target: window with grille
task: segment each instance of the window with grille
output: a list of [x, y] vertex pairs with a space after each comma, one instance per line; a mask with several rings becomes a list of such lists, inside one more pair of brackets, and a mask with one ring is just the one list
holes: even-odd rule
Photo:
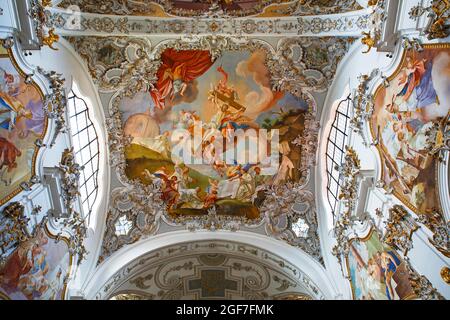
[[350, 132], [350, 114], [352, 110], [352, 101], [349, 95], [346, 99], [341, 101], [338, 106], [328, 139], [326, 154], [327, 172], [327, 176], [328, 180], [327, 185], [327, 196], [332, 212], [334, 220], [339, 204], [339, 196], [342, 180], [338, 168], [340, 168], [345, 158], [345, 146], [347, 145]]
[[68, 108], [69, 120], [74, 150], [76, 158], [76, 162], [82, 167], [79, 183], [80, 189], [80, 198], [84, 217], [89, 219], [92, 212], [93, 206], [96, 200], [98, 192], [99, 153], [99, 145], [97, 133], [93, 124], [89, 116], [88, 107], [87, 103], [81, 98], [79, 98], [73, 91], [69, 94], [68, 101]]

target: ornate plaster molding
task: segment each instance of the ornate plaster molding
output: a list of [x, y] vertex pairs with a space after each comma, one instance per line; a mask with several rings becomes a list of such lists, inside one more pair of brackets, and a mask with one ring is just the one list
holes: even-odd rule
[[424, 29], [423, 32], [429, 40], [447, 38], [450, 34], [450, 26], [448, 22], [450, 18], [450, 0], [432, 0], [430, 6], [426, 7], [422, 5], [418, 5], [413, 7], [409, 13], [410, 19], [417, 20], [427, 12], [428, 23]]
[[[124, 245], [130, 244], [157, 232], [161, 219], [173, 226], [183, 226], [189, 230], [208, 229], [238, 230], [240, 226], [255, 227], [264, 224], [269, 235], [288, 241], [321, 261], [320, 245], [317, 234], [317, 223], [311, 195], [303, 188], [309, 182], [309, 170], [316, 162], [316, 151], [319, 127], [318, 122], [315, 118], [315, 103], [309, 92], [326, 90], [333, 78], [339, 61], [348, 48], [348, 42], [341, 39], [322, 39], [312, 40], [284, 39], [274, 49], [264, 42], [245, 38], [232, 38], [211, 36], [162, 42], [150, 51], [151, 45], [148, 41], [124, 38], [69, 38], [75, 48], [86, 61], [93, 77], [99, 86], [99, 90], [106, 92], [117, 91], [112, 99], [109, 112], [110, 116], [107, 120], [111, 161], [119, 179], [124, 186], [113, 191], [112, 205], [107, 220], [107, 227], [100, 262]], [[280, 187], [276, 190], [266, 190], [268, 197], [262, 208], [271, 208], [275, 203], [275, 199], [283, 208], [283, 212], [274, 213], [264, 209], [260, 219], [252, 220], [216, 215], [213, 208], [207, 216], [170, 218], [164, 204], [160, 199], [159, 185], [145, 186], [138, 182], [129, 180], [125, 174], [126, 161], [124, 155], [124, 149], [131, 142], [130, 138], [123, 135], [121, 115], [119, 108], [121, 101], [153, 86], [160, 63], [159, 57], [166, 48], [174, 48], [179, 50], [196, 49], [209, 50], [213, 58], [220, 56], [224, 51], [249, 50], [264, 50], [268, 56], [267, 64], [271, 73], [274, 90], [286, 91], [304, 99], [310, 104], [310, 112], [306, 115], [304, 136], [298, 137], [295, 142], [303, 147], [301, 166], [303, 180], [297, 185]], [[115, 235], [115, 224], [123, 216], [133, 224], [132, 230], [128, 235]], [[107, 64], [94, 54], [105, 47], [115, 50], [115, 60]], [[309, 225], [308, 237], [298, 237], [292, 228], [300, 219]], [[327, 59], [313, 59], [316, 51], [330, 53]], [[296, 204], [304, 204], [309, 210], [299, 211], [292, 208]], [[294, 56], [294, 51], [300, 52], [299, 57]], [[279, 195], [276, 199], [271, 195]]]
[[[77, 261], [78, 265], [84, 260], [87, 253], [84, 243], [87, 233], [87, 229], [85, 221], [80, 214], [74, 208], [75, 202], [77, 201], [79, 194], [79, 179], [81, 167], [75, 162], [75, 155], [72, 149], [65, 149], [62, 154], [60, 163], [58, 168], [62, 174], [61, 184], [62, 192], [62, 196], [67, 212], [67, 217], [56, 218], [56, 221], [62, 220], [61, 224], [64, 231], [69, 233], [69, 240], [68, 244], [70, 253], [78, 257]], [[63, 231], [59, 232], [58, 237], [62, 237]]]
[[76, 13], [77, 24], [73, 23], [75, 13], [71, 10], [50, 8], [45, 11], [47, 27], [56, 29], [57, 34], [67, 36], [100, 36], [104, 35], [115, 36], [140, 36], [161, 35], [178, 37], [183, 34], [204, 36], [213, 34], [219, 36], [302, 36], [306, 37], [327, 36], [357, 37], [364, 31], [368, 31], [370, 23], [367, 10], [362, 10], [340, 14], [336, 14], [299, 17], [295, 15], [283, 17], [271, 18], [212, 18], [214, 17], [188, 19], [184, 18], [157, 18], [133, 16], [122, 16], [95, 14], [82, 12]]
[[344, 162], [341, 168], [338, 168], [343, 178], [343, 182], [339, 197], [340, 201], [344, 204], [345, 208], [342, 213], [340, 212], [333, 230], [336, 241], [336, 243], [332, 250], [332, 254], [336, 257], [341, 265], [342, 267], [342, 257], [348, 255], [350, 249], [349, 246], [349, 242], [351, 230], [355, 222], [355, 218], [354, 213], [357, 205], [359, 185], [359, 175], [361, 167], [359, 157], [353, 148], [346, 146], [346, 153]]

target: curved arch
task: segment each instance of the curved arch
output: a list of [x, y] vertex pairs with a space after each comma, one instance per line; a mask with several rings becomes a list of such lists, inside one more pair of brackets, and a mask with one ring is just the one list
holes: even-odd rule
[[309, 256], [301, 251], [280, 241], [250, 232], [239, 232], [235, 233], [227, 232], [202, 232], [176, 231], [178, 232], [165, 233], [137, 243], [120, 250], [113, 255], [107, 260], [101, 264], [83, 289], [86, 298], [91, 299], [95, 298], [108, 282], [117, 277], [119, 273], [131, 263], [139, 258], [161, 249], [175, 244], [186, 243], [186, 239], [189, 239], [189, 243], [201, 241], [207, 241], [220, 240], [229, 241], [231, 235], [233, 242], [250, 246], [264, 250], [264, 252], [275, 252], [279, 258], [290, 263], [310, 279], [313, 284], [319, 288], [324, 299], [334, 299], [337, 295], [336, 287], [333, 280], [321, 265]]
[[[321, 116], [321, 130], [319, 136], [318, 157], [318, 161], [315, 175], [325, 177], [326, 175], [326, 164], [325, 153], [327, 146], [327, 137], [334, 119], [333, 115], [335, 102], [339, 100], [347, 87], [352, 92], [359, 84], [358, 80], [358, 75], [370, 73], [376, 66], [385, 71], [384, 65], [391, 69], [397, 58], [398, 52], [391, 61], [387, 56], [373, 51], [368, 54], [362, 54], [363, 50], [363, 45], [359, 42], [355, 42], [341, 62], [336, 72], [336, 77], [329, 89], [324, 105]], [[319, 228], [319, 236], [321, 240], [324, 262], [326, 267], [332, 274], [338, 286], [343, 297], [350, 300], [352, 296], [350, 285], [341, 272], [341, 268], [337, 260], [331, 253], [335, 241], [332, 234], [332, 220], [328, 203], [326, 197], [326, 180], [316, 179], [316, 196], [317, 216]], [[351, 144], [358, 137], [350, 135], [349, 140]], [[379, 171], [379, 163], [376, 159], [375, 170]], [[372, 149], [370, 149], [375, 158], [379, 155]]]
[[[69, 288], [72, 287], [79, 287], [84, 280], [93, 270], [101, 248], [101, 240], [104, 234], [105, 222], [105, 215], [109, 206], [109, 199], [108, 192], [110, 184], [110, 174], [108, 162], [109, 156], [109, 150], [106, 146], [107, 136], [107, 131], [105, 125], [105, 116], [101, 101], [96, 88], [89, 74], [88, 68], [65, 39], [62, 37], [56, 45], [59, 50], [55, 51], [45, 47], [31, 56], [26, 58], [30, 65], [39, 66], [45, 70], [57, 70], [66, 81], [65, 86], [66, 93], [70, 92], [74, 81], [77, 83], [78, 93], [83, 96], [88, 104], [93, 107], [89, 110], [92, 116], [91, 118], [97, 130], [99, 141], [100, 159], [99, 184], [98, 197], [92, 211], [100, 213], [94, 215], [89, 226], [88, 236], [85, 242], [85, 246], [89, 254], [86, 261], [78, 268], [77, 273]], [[60, 159], [60, 155], [66, 146], [70, 145], [69, 134], [67, 133], [59, 136], [57, 141], [64, 142], [55, 144], [50, 153], [46, 149], [45, 166], [56, 166]]]

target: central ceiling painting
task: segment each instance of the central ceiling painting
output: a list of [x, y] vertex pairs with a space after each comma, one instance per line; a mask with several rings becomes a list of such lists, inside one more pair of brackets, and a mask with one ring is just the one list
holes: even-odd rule
[[96, 83], [107, 114], [106, 124], [109, 137], [109, 157], [115, 180], [111, 195], [111, 204], [99, 263], [124, 246], [156, 233], [162, 225], [191, 230], [237, 230], [241, 228], [263, 228], [267, 234], [287, 242], [309, 253], [318, 261], [322, 261], [318, 237], [313, 193], [308, 190], [312, 168], [316, 162], [318, 134], [320, 127], [317, 118], [317, 107], [313, 93], [325, 92], [333, 79], [339, 62], [349, 47], [348, 40], [332, 38], [309, 39], [282, 38], [275, 47], [262, 40], [209, 36], [160, 41], [155, 45], [144, 39], [134, 38], [72, 37], [67, 39], [83, 59]]
[[214, 60], [209, 51], [199, 50], [176, 50], [169, 47], [161, 53], [161, 64], [157, 72], [157, 80], [150, 92], [140, 92], [132, 98], [126, 98], [121, 101], [119, 108], [121, 112], [124, 135], [132, 137], [131, 143], [125, 149], [126, 168], [125, 173], [128, 179], [147, 185], [160, 180], [162, 197], [167, 206], [168, 214], [174, 218], [179, 216], [206, 215], [213, 206], [217, 214], [252, 219], [260, 218], [259, 208], [264, 201], [266, 186], [300, 181], [301, 147], [295, 140], [303, 134], [305, 116], [309, 105], [303, 100], [287, 92], [273, 91], [269, 71], [266, 65], [266, 50], [225, 51]]

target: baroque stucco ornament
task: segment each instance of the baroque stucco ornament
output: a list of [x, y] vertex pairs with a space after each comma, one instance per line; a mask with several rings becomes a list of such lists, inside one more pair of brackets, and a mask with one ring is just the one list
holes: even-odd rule
[[[60, 163], [58, 167], [62, 175], [61, 182], [62, 196], [67, 212], [67, 217], [59, 218], [55, 218], [57, 223], [61, 223], [63, 230], [69, 233], [69, 240], [68, 244], [69, 248], [69, 252], [73, 255], [78, 256], [78, 266], [86, 257], [87, 251], [85, 248], [84, 243], [87, 233], [87, 228], [86, 223], [81, 214], [74, 209], [74, 207], [79, 195], [79, 181], [80, 171], [82, 168], [75, 162], [75, 155], [73, 149], [66, 149], [62, 154]], [[61, 231], [58, 235], [58, 239], [62, 236], [63, 232]]]
[[66, 8], [72, 6], [77, 6], [84, 12], [107, 14], [130, 15], [140, 15], [153, 16], [158, 15], [190, 17], [234, 17], [257, 16], [265, 11], [273, 16], [296, 15], [328, 14], [358, 10], [361, 9], [356, 0], [337, 0], [323, 1], [319, 4], [314, 0], [304, 0], [300, 1], [284, 0], [272, 0], [254, 1], [254, 5], [246, 9], [229, 9], [226, 1], [212, 1], [209, 3], [203, 3], [201, 9], [190, 9], [181, 7], [169, 0], [136, 0], [123, 2], [119, 0], [109, 0], [100, 5], [94, 0], [63, 0], [58, 7]]
[[[107, 227], [100, 262], [124, 245], [136, 242], [141, 238], [155, 234], [161, 221], [173, 226], [183, 226], [189, 230], [208, 229], [238, 230], [242, 227], [251, 228], [266, 224], [267, 234], [284, 240], [306, 251], [321, 261], [320, 247], [318, 238], [313, 196], [303, 189], [308, 182], [310, 167], [316, 163], [316, 149], [319, 126], [315, 116], [315, 103], [310, 93], [325, 90], [332, 81], [339, 60], [345, 53], [349, 45], [347, 41], [328, 38], [322, 39], [285, 39], [280, 42], [275, 50], [265, 42], [246, 38], [211, 37], [191, 37], [173, 41], [164, 41], [151, 50], [151, 43], [143, 39], [113, 38], [69, 38], [76, 50], [86, 61], [91, 74], [98, 85], [101, 93], [116, 92], [111, 101], [107, 122], [111, 161], [119, 179], [124, 186], [114, 190], [112, 194], [112, 206], [107, 219]], [[273, 90], [289, 92], [307, 101], [310, 106], [310, 112], [306, 115], [304, 135], [297, 138], [293, 143], [302, 147], [301, 171], [304, 178], [299, 184], [267, 189], [267, 198], [262, 207], [261, 218], [255, 220], [217, 215], [213, 207], [206, 216], [194, 217], [187, 216], [174, 218], [169, 217], [164, 203], [160, 199], [160, 186], [156, 184], [145, 186], [136, 181], [130, 181], [125, 175], [126, 164], [124, 150], [131, 140], [123, 134], [121, 116], [119, 105], [123, 99], [133, 97], [136, 93], [152, 88], [160, 62], [159, 57], [166, 48], [174, 48], [178, 50], [200, 49], [209, 51], [213, 59], [220, 56], [224, 51], [255, 50], [264, 50], [267, 54], [267, 65], [271, 75]], [[133, 226], [127, 235], [116, 235], [114, 226], [123, 215]], [[308, 237], [299, 237], [291, 229], [300, 219], [309, 225]], [[95, 54], [104, 48], [114, 52], [113, 59], [105, 61]], [[295, 210], [294, 205], [299, 205], [306, 209]], [[269, 210], [275, 205], [283, 210]]]
[[71, 9], [49, 8], [45, 10], [46, 25], [48, 29], [56, 28], [58, 34], [64, 35], [91, 36], [107, 35], [112, 36], [138, 36], [142, 37], [154, 35], [176, 36], [185, 35], [199, 35], [206, 36], [211, 34], [225, 36], [261, 36], [278, 35], [291, 36], [330, 36], [357, 37], [364, 31], [368, 31], [371, 25], [369, 20], [370, 16], [365, 9], [348, 13], [343, 16], [336, 14], [314, 15], [300, 16], [296, 14], [274, 18], [267, 17], [263, 18], [250, 17], [246, 18], [234, 18], [214, 16], [197, 17], [192, 19], [167, 17], [150, 18], [146, 16], [132, 16], [96, 14], [77, 11]]
[[423, 31], [429, 40], [444, 38], [448, 37], [450, 34], [450, 27], [448, 23], [450, 16], [450, 0], [431, 0], [431, 6], [425, 7], [420, 4], [412, 8], [409, 14], [411, 19], [417, 20], [426, 13], [429, 20], [427, 25]]

